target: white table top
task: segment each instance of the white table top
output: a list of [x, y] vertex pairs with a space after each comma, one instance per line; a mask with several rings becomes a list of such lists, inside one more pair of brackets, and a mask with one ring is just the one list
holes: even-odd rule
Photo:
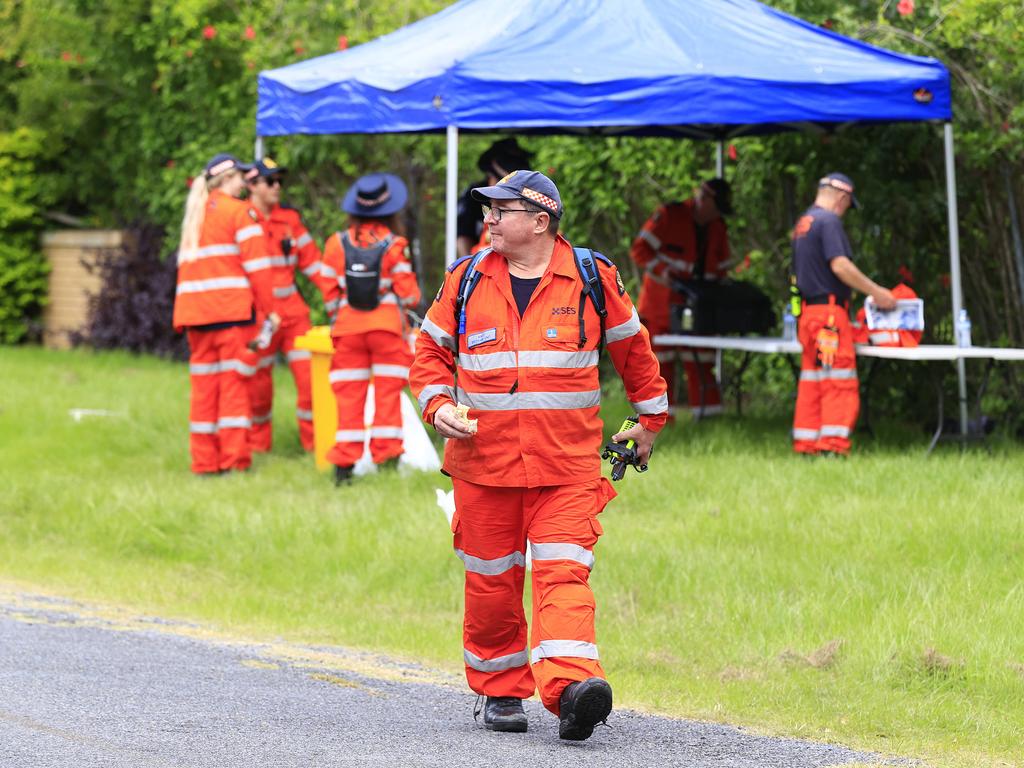
[[[856, 350], [858, 356], [916, 361], [971, 359], [989, 359], [1007, 361], [1024, 361], [1024, 349], [983, 347], [960, 347], [949, 345], [923, 345], [916, 347], [878, 347], [858, 343]], [[652, 340], [656, 345], [684, 348], [695, 348], [735, 350], [770, 354], [774, 353], [797, 354], [803, 350], [798, 341], [789, 341], [776, 337], [720, 337], [665, 334], [656, 336]]]

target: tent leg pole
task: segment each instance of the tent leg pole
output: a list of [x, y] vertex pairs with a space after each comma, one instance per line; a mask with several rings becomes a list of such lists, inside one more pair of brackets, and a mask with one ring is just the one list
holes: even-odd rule
[[446, 200], [446, 239], [445, 260], [446, 266], [451, 265], [456, 258], [457, 220], [457, 208], [458, 150], [458, 127], [450, 124], [447, 128]]
[[[953, 322], [954, 330], [963, 304], [960, 263], [958, 217], [956, 190], [955, 159], [953, 126], [950, 121], [944, 124], [944, 138], [948, 221]], [[957, 362], [959, 410], [961, 435], [966, 437], [968, 420], [967, 403], [966, 372], [965, 360], [961, 357]]]
[[264, 137], [258, 135], [255, 140], [254, 151], [254, 158], [258, 160], [262, 160], [264, 156]]
[[722, 140], [718, 140], [716, 144], [716, 178], [724, 178], [724, 143]]

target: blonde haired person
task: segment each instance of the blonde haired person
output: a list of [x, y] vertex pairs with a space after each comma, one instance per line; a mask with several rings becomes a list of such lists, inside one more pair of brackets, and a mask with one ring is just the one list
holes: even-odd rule
[[250, 206], [238, 198], [245, 185], [242, 172], [249, 169], [233, 156], [220, 153], [208, 162], [202, 175], [193, 181], [186, 204], [179, 250], [177, 284], [173, 317], [174, 330], [187, 332], [190, 349], [191, 400], [190, 415], [191, 470], [196, 474], [207, 475], [232, 470], [245, 470], [252, 464], [248, 436], [251, 419], [247, 379], [255, 372], [254, 357], [246, 345], [256, 337], [257, 320], [273, 311], [272, 287], [262, 231]]

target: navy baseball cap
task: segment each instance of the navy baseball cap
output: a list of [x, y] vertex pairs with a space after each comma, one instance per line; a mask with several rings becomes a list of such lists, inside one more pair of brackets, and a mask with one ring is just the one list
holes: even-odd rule
[[474, 188], [470, 191], [473, 199], [485, 205], [494, 200], [506, 200], [521, 199], [539, 206], [559, 220], [564, 211], [558, 190], [554, 183], [544, 174], [530, 170], [517, 170], [511, 172], [492, 186]]
[[861, 207], [859, 202], [854, 193], [854, 185], [851, 179], [843, 173], [833, 172], [828, 174], [819, 180], [819, 188], [824, 187], [830, 187], [846, 193], [850, 194], [852, 206], [855, 210]]
[[286, 168], [279, 166], [271, 157], [265, 157], [259, 160], [256, 160], [245, 174], [246, 180], [251, 182], [260, 177], [268, 177], [278, 175], [283, 175], [288, 172]]
[[238, 158], [233, 155], [226, 153], [219, 153], [212, 158], [205, 166], [205, 177], [209, 179], [222, 173], [236, 169], [244, 173], [250, 170], [252, 166], [241, 162]]

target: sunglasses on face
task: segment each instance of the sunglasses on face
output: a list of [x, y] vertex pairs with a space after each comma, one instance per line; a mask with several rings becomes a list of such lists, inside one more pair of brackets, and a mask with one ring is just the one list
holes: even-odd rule
[[263, 182], [269, 187], [276, 186], [283, 186], [283, 181], [281, 177], [263, 177]]

